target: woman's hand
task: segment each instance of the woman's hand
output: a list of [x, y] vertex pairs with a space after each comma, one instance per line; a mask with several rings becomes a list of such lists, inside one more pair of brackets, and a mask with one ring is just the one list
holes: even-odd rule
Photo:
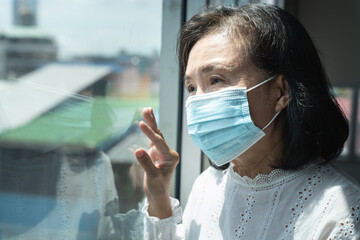
[[162, 219], [172, 216], [170, 201], [170, 196], [171, 182], [174, 171], [179, 161], [179, 157], [178, 153], [171, 149], [169, 147], [166, 143], [163, 136], [156, 123], [152, 108], [143, 108], [143, 117], [146, 122], [140, 121], [139, 126], [142, 131], [150, 140], [150, 147], [148, 151], [141, 149], [137, 149], [135, 152], [135, 156], [145, 171], [144, 182], [144, 190], [148, 200], [149, 205], [148, 212], [150, 216], [155, 216]]

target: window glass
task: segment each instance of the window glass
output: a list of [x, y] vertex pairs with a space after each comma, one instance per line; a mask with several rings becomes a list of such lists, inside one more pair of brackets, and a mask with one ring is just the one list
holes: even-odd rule
[[[142, 107], [152, 107], [158, 119], [160, 66], [162, 0], [126, 0], [122, 1], [54, 0], [20, 0], [0, 1], [0, 214], [0, 239], [50, 239], [55, 236], [59, 239], [127, 239], [127, 213], [133, 209], [138, 209], [144, 198], [143, 187], [143, 172], [133, 155], [137, 148], [148, 148], [148, 141], [138, 128], [138, 123], [142, 118]], [[114, 215], [123, 213], [123, 217], [115, 219]]]
[[[352, 99], [353, 93], [351, 88], [339, 87], [334, 87], [334, 93], [336, 94], [336, 98], [342, 110], [349, 122], [350, 127], [351, 125], [350, 123], [351, 119]], [[345, 142], [344, 149], [341, 155], [344, 156], [348, 155], [349, 154], [349, 150], [350, 138], [347, 138], [349, 139]], [[350, 128], [350, 132], [352, 131]]]

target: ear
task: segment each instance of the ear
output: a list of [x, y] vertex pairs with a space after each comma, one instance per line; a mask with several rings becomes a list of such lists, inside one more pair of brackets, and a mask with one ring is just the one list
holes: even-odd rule
[[278, 112], [286, 108], [290, 100], [291, 99], [290, 94], [289, 86], [287, 81], [283, 75], [280, 75], [276, 78], [274, 86], [275, 85], [277, 89], [276, 93], [277, 95], [277, 100], [275, 108], [275, 111]]

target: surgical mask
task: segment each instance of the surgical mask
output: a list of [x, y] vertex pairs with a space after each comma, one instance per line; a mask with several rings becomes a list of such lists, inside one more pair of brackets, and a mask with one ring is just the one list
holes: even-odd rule
[[186, 104], [188, 132], [196, 145], [218, 166], [228, 163], [243, 153], [261, 139], [265, 135], [264, 131], [274, 120], [280, 112], [276, 113], [270, 122], [266, 126], [261, 129], [254, 125], [250, 116], [249, 105], [247, 97], [248, 92], [258, 87], [275, 78], [274, 76], [249, 89], [244, 88], [226, 89], [197, 96], [191, 96], [187, 99]]

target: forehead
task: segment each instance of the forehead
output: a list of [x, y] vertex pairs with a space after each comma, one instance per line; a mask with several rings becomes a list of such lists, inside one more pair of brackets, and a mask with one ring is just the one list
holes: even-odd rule
[[225, 31], [226, 32], [208, 34], [201, 38], [193, 47], [190, 52], [186, 71], [186, 75], [190, 74], [201, 69], [201, 71], [214, 69], [221, 68], [226, 68], [226, 70], [235, 71], [244, 66], [245, 60], [240, 56], [244, 56], [242, 44], [235, 44], [234, 41], [229, 39], [229, 33]]

